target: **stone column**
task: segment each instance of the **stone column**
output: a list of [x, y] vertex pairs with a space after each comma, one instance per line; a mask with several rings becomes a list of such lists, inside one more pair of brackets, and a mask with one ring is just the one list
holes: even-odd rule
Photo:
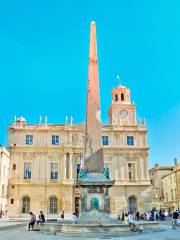
[[64, 170], [64, 179], [66, 179], [66, 152], [64, 155], [64, 162], [63, 160], [64, 164], [63, 168]]
[[140, 174], [141, 178], [139, 179], [144, 180], [145, 178], [145, 173], [144, 164], [144, 160], [142, 156], [140, 155], [139, 159], [140, 163], [141, 175]]
[[125, 154], [123, 154], [123, 158], [124, 172], [124, 179], [129, 181], [128, 176], [128, 166], [127, 161], [128, 163], [126, 156], [125, 158]]
[[148, 155], [146, 152], [144, 155], [143, 162], [144, 160], [145, 169], [144, 173], [145, 171], [145, 176], [146, 180], [149, 179], [149, 172], [148, 165], [149, 167], [148, 160]]
[[118, 161], [118, 155], [115, 155], [114, 168], [115, 166], [115, 180], [118, 180], [119, 178], [119, 174]]
[[139, 156], [136, 161], [137, 165], [136, 168], [136, 178], [137, 180], [141, 180], [142, 178], [142, 169], [141, 160]]
[[73, 179], [73, 153], [70, 153], [70, 157], [69, 168], [69, 178], [72, 179]]

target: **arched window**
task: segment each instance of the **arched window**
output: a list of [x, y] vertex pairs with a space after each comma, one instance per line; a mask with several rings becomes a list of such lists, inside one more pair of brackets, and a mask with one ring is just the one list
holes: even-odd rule
[[29, 213], [30, 211], [30, 198], [27, 196], [26, 196], [22, 198], [22, 213]]
[[51, 196], [49, 199], [49, 212], [53, 214], [56, 213], [57, 213], [58, 208], [57, 207], [57, 198], [55, 196]]
[[124, 101], [124, 93], [121, 93], [121, 101]]
[[118, 94], [115, 94], [115, 101], [118, 101]]
[[128, 199], [128, 204], [129, 212], [136, 212], [137, 210], [137, 201], [135, 196], [130, 196]]
[[66, 155], [66, 179], [69, 179], [69, 169], [70, 159], [70, 155], [68, 152]]

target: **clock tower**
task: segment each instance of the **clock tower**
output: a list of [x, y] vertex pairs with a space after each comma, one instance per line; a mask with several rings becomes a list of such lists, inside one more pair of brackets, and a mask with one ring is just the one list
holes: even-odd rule
[[132, 126], [136, 125], [136, 117], [135, 104], [133, 103], [131, 103], [130, 96], [130, 89], [124, 86], [121, 86], [121, 85], [116, 88], [112, 90], [112, 101], [111, 105], [109, 109], [109, 122], [111, 125], [122, 126]]

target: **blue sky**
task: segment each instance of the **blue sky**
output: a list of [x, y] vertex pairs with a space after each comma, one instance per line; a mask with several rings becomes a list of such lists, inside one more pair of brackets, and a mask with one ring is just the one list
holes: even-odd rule
[[14, 115], [26, 117], [28, 123], [38, 123], [39, 115], [48, 115], [48, 123], [64, 123], [66, 115], [72, 115], [75, 123], [84, 122], [86, 98], [90, 21], [95, 20], [97, 29], [99, 72], [101, 92], [102, 123], [108, 123], [108, 111], [111, 101], [111, 89], [117, 86], [116, 74], [120, 74], [123, 84], [131, 88], [131, 98], [136, 102], [138, 116], [146, 118], [148, 129], [148, 141], [150, 148], [150, 167], [157, 162], [162, 165], [172, 165], [174, 157], [180, 156], [179, 144], [180, 134], [180, 27], [180, 1], [168, 0], [87, 0], [60, 0], [35, 0], [28, 1], [20, 0], [1, 0], [0, 5], [0, 82], [1, 86], [0, 99], [0, 143], [6, 145], [8, 124], [12, 124]]

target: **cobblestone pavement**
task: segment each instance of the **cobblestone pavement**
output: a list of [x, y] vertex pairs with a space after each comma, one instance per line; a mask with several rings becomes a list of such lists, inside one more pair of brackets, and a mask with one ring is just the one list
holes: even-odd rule
[[132, 233], [122, 233], [121, 235], [113, 237], [103, 236], [92, 237], [82, 236], [75, 237], [71, 236], [51, 235], [47, 235], [43, 234], [40, 232], [33, 232], [31, 231], [29, 232], [25, 230], [25, 227], [18, 227], [14, 229], [9, 228], [8, 230], [4, 230], [0, 228], [0, 240], [10, 240], [14, 239], [21, 240], [77, 240], [75, 239], [82, 240], [99, 240], [103, 239], [110, 240], [162, 240], [180, 240], [180, 228], [174, 229], [172, 229], [171, 224], [170, 222], [166, 222], [160, 224], [161, 231], [157, 232], [152, 232]]

